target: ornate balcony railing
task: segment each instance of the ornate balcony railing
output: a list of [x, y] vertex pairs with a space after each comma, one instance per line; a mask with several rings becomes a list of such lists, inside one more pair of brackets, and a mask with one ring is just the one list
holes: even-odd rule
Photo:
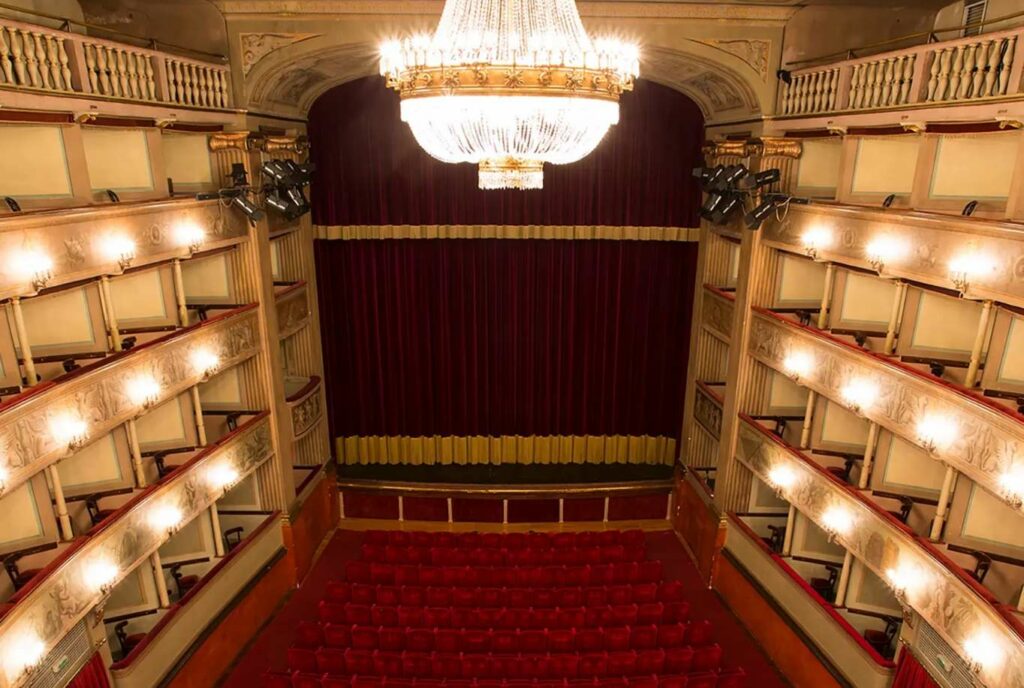
[[290, 413], [294, 440], [298, 440], [315, 427], [323, 414], [322, 393], [322, 382], [320, 377], [314, 375], [305, 386], [287, 398], [286, 403]]
[[157, 51], [15, 21], [0, 18], [0, 87], [63, 95], [79, 94], [146, 103], [162, 103], [205, 109], [228, 109], [232, 107], [229, 71], [225, 65], [192, 60]]
[[[979, 256], [987, 267], [960, 283], [966, 296], [977, 299], [990, 299], [1024, 308], [1024, 282], [1020, 280], [1021, 266], [1024, 262], [1024, 241], [1019, 224], [976, 218], [969, 218], [922, 212], [900, 211], [897, 218], [885, 209], [812, 203], [808, 205], [791, 205], [783, 221], [770, 220], [764, 223], [762, 231], [763, 242], [772, 247], [803, 255], [809, 251], [804, 238], [813, 228], [816, 239], [813, 249], [817, 258], [877, 272], [886, 277], [900, 278], [948, 289], [957, 286], [950, 267], [965, 256]], [[879, 238], [896, 248], [887, 256], [872, 253], [871, 244]]]
[[[235, 484], [271, 457], [269, 414], [263, 412], [217, 443], [206, 448], [168, 478], [140, 493], [94, 530], [83, 544], [73, 551], [0, 619], [0, 637], [11, 640], [0, 657], [0, 688], [15, 688], [29, 683], [40, 660], [82, 619], [108, 596], [113, 587], [163, 545], [179, 527], [189, 522], [211, 506], [232, 485], [224, 483], [223, 476], [231, 475]], [[104, 571], [101, 582], [97, 583], [94, 573], [100, 565]]]
[[818, 66], [792, 71], [789, 84], [781, 83], [777, 110], [780, 115], [789, 117], [941, 103], [948, 104], [963, 104], [1020, 95], [1022, 91], [1021, 79], [1024, 56], [1018, 48], [1019, 37], [1024, 28], [1009, 30], [913, 47], [864, 58], [847, 60], [824, 67]]
[[[796, 450], [785, 445], [750, 418], [744, 417], [738, 431], [737, 458], [764, 482], [775, 487], [786, 501], [828, 533], [839, 544], [891, 586], [902, 603], [912, 609], [962, 656], [975, 658], [975, 669], [984, 685], [1024, 688], [1024, 640], [987, 591], [949, 561], [925, 539], [917, 536], [904, 525], [855, 489], [843, 483]], [[775, 477], [786, 475], [785, 485], [774, 483]]]
[[704, 298], [702, 306], [702, 326], [715, 336], [727, 342], [731, 336], [734, 302], [732, 295], [717, 288], [709, 285], [704, 285]]
[[[783, 374], [795, 377], [799, 384], [843, 405], [889, 431], [921, 447], [1012, 505], [1018, 497], [1008, 493], [1001, 482], [1016, 460], [1016, 447], [1024, 445], [1024, 418], [1004, 407], [947, 382], [942, 381], [881, 356], [844, 343], [822, 332], [803, 326], [764, 310], [754, 309], [748, 351], [753, 358]], [[857, 409], [844, 399], [843, 390], [850, 383], [860, 381], [871, 386], [873, 398]], [[810, 361], [809, 369], [797, 375], [786, 365], [796, 355]], [[934, 437], [930, 428], [936, 423], [943, 425], [951, 436]]]
[[[50, 287], [105, 275], [116, 275], [123, 271], [116, 256], [105, 250], [105, 243], [113, 230], [135, 243], [131, 264], [135, 267], [172, 258], [184, 258], [190, 255], [190, 248], [183, 245], [178, 233], [178, 227], [192, 225], [200, 227], [204, 234], [202, 250], [210, 250], [245, 241], [248, 235], [247, 221], [240, 213], [224, 211], [217, 200], [203, 201], [190, 199], [140, 203], [124, 203], [95, 207], [13, 214], [0, 218], [0, 255], [15, 256], [29, 248], [34, 252], [47, 256], [52, 264], [45, 285]], [[34, 294], [33, 275], [23, 273], [16, 260], [0, 265], [0, 299]]]
[[[6, 447], [1, 465], [6, 473], [2, 492], [10, 491], [50, 464], [64, 458], [72, 450], [106, 434], [142, 411], [127, 392], [128, 383], [141, 375], [150, 375], [161, 385], [156, 404], [179, 394], [214, 372], [236, 364], [256, 354], [259, 348], [258, 317], [254, 304], [197, 324], [74, 372], [57, 381], [28, 390], [0, 405], [0, 446]], [[59, 426], [65, 419], [81, 422], [81, 430], [72, 437], [63, 437]], [[203, 368], [211, 360], [216, 360], [215, 369]], [[201, 360], [196, 354], [201, 350], [216, 357], [203, 356]]]
[[287, 338], [302, 329], [309, 321], [311, 313], [310, 312], [307, 285], [306, 281], [301, 281], [275, 294], [279, 334], [281, 339]]

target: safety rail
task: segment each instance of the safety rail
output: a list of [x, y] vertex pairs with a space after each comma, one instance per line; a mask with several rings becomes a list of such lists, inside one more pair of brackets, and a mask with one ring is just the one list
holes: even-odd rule
[[1022, 94], [1021, 76], [1024, 58], [1017, 46], [1018, 39], [1024, 28], [1008, 30], [918, 46], [836, 63], [826, 67], [816, 66], [790, 72], [788, 82], [781, 82], [776, 111], [782, 116], [789, 117], [934, 104], [963, 104]]
[[0, 22], [0, 88], [11, 88], [63, 95], [82, 94], [146, 103], [163, 103], [195, 108], [222, 110], [232, 108], [229, 70], [226, 65], [198, 61], [131, 45], [2, 18]]

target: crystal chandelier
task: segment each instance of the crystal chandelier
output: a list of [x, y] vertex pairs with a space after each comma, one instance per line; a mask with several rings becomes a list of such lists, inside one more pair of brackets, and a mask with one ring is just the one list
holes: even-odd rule
[[584, 28], [573, 0], [447, 0], [434, 36], [421, 35], [386, 43], [381, 48], [380, 72], [401, 96], [401, 119], [408, 123], [419, 145], [434, 158], [451, 163], [468, 162], [478, 164], [480, 189], [542, 189], [544, 163], [563, 164], [574, 162], [590, 154], [619, 116], [619, 96], [631, 88], [638, 74], [639, 54], [637, 47], [614, 40], [591, 40]]

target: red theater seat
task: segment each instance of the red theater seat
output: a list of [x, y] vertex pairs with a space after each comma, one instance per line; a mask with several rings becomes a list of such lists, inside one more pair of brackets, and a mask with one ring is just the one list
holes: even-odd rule
[[317, 660], [316, 653], [313, 649], [292, 647], [287, 650], [287, 659], [288, 669], [292, 671], [307, 672], [315, 672], [317, 669]]
[[263, 688], [291, 688], [291, 673], [285, 672], [268, 671], [263, 674]]
[[316, 651], [316, 658], [317, 670], [321, 673], [337, 675], [341, 675], [345, 674], [347, 670], [346, 657], [346, 650], [335, 648], [321, 648]]
[[295, 645], [304, 648], [310, 648], [314, 649], [324, 644], [324, 636], [323, 629], [319, 623], [308, 621], [300, 621], [296, 628]]
[[658, 678], [658, 688], [687, 688], [688, 679], [686, 675], [660, 675]]
[[[291, 684], [292, 688], [321, 688], [322, 684], [322, 680], [320, 674], [297, 672], [292, 675], [292, 680]], [[347, 686], [348, 681], [344, 682]]]
[[722, 653], [720, 646], [716, 644], [700, 647], [694, 649], [693, 660], [693, 671], [710, 671], [719, 669]]

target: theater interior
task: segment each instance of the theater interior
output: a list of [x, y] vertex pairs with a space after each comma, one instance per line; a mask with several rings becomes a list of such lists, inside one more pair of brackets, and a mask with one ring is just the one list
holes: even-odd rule
[[1024, 52], [1023, 0], [383, 0], [0, 0], [0, 645], [0, 688], [1024, 688]]

